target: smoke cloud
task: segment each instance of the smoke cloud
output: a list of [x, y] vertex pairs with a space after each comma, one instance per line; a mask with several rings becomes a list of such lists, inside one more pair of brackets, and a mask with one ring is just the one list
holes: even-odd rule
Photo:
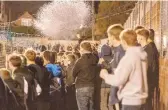
[[74, 1], [54, 1], [47, 4], [46, 4], [42, 7], [40, 9], [37, 14], [37, 18], [34, 23], [36, 29], [38, 29], [44, 36], [48, 37], [52, 37], [56, 39], [71, 39], [75, 37], [76, 35], [76, 30], [77, 30], [83, 27], [87, 26], [87, 24], [91, 24], [88, 22], [92, 22], [90, 20], [91, 13], [90, 6], [88, 6], [85, 2], [81, 1], [76, 2]]

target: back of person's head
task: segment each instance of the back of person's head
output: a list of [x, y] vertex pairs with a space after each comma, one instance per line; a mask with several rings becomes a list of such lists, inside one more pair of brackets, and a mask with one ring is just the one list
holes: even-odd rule
[[50, 58], [49, 59], [50, 63], [55, 64], [56, 60], [56, 54], [57, 56], [56, 52], [50, 52]]
[[144, 27], [142, 26], [136, 26], [134, 29], [134, 31], [136, 31], [140, 29], [144, 29]]
[[21, 56], [16, 55], [12, 55], [10, 56], [8, 62], [9, 60], [10, 64], [12, 64], [13, 67], [20, 67], [22, 63], [22, 61], [20, 57]]
[[5, 68], [1, 68], [0, 70], [0, 74], [1, 78], [5, 80], [5, 79], [9, 79], [10, 78], [10, 74], [9, 70], [8, 70]]
[[25, 56], [27, 59], [27, 60], [31, 61], [35, 61], [36, 56], [36, 52], [32, 49], [28, 49], [27, 51], [26, 49]]
[[143, 37], [147, 40], [149, 37], [149, 31], [146, 29], [140, 29], [136, 31], [137, 35], [139, 35]]
[[155, 33], [156, 32], [152, 29], [149, 29], [149, 39], [152, 41], [154, 41]]
[[129, 46], [136, 46], [137, 44], [137, 35], [135, 31], [130, 29], [126, 29], [122, 31], [120, 35], [120, 38], [122, 42], [124, 40], [127, 44]]
[[46, 61], [50, 61], [50, 51], [44, 51], [43, 53], [43, 57]]
[[59, 51], [59, 46], [61, 45], [57, 44], [52, 47], [52, 51], [54, 51], [58, 53]]
[[23, 54], [24, 50], [23, 47], [19, 47], [18, 49], [18, 53], [21, 54]]
[[67, 46], [67, 50], [66, 48], [67, 51], [72, 51], [73, 47], [72, 49], [72, 46]]
[[67, 58], [71, 63], [76, 61], [75, 55], [71, 54], [70, 54], [66, 56], [68, 57]]
[[35, 63], [40, 66], [43, 66], [44, 65], [44, 61], [43, 58], [38, 56], [38, 57], [35, 58]]
[[88, 42], [82, 42], [80, 45], [80, 49], [83, 49], [85, 51], [92, 52], [92, 47], [90, 43]]
[[108, 35], [109, 37], [113, 36], [115, 39], [119, 41], [120, 40], [119, 36], [120, 34], [124, 29], [122, 25], [120, 24], [116, 24], [109, 26], [107, 30]]
[[40, 52], [43, 52], [47, 50], [47, 47], [43, 45], [41, 45], [40, 48]]

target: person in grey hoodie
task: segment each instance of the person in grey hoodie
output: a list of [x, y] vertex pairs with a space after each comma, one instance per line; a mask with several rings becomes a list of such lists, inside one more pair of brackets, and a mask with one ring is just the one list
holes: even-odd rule
[[100, 77], [102, 77], [105, 81], [108, 84], [119, 87], [118, 96], [118, 97], [122, 102], [122, 110], [142, 110], [148, 96], [148, 92], [147, 75], [147, 53], [142, 49], [144, 48], [138, 47], [136, 46], [137, 42], [137, 37], [136, 33], [132, 30], [127, 30], [129, 29], [122, 31], [120, 35], [121, 43], [123, 47], [126, 51], [125, 55], [121, 60], [118, 66], [114, 72], [114, 75], [108, 74], [108, 71], [104, 69], [101, 70]]

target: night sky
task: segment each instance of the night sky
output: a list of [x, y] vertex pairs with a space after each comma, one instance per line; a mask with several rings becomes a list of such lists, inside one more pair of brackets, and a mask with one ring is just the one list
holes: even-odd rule
[[[12, 21], [17, 19], [19, 17], [26, 11], [28, 11], [31, 15], [35, 15], [41, 6], [42, 6], [46, 3], [51, 2], [49, 1], [5, 1], [7, 6], [10, 7], [11, 7], [12, 11], [12, 13], [11, 17]], [[99, 1], [95, 1], [94, 4], [95, 2], [95, 13], [99, 12], [98, 11], [98, 9]], [[91, 5], [91, 1], [89, 4]]]

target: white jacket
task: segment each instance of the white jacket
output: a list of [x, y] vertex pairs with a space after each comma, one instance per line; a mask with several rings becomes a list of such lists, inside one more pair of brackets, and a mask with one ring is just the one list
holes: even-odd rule
[[123, 105], [141, 105], [145, 103], [148, 96], [148, 92], [147, 77], [147, 55], [145, 51], [140, 47], [129, 47], [126, 51], [126, 53], [124, 57], [121, 60], [113, 75], [109, 74], [105, 76], [105, 82], [113, 86], [117, 86], [121, 88], [119, 90], [118, 93], [118, 98], [123, 101], [122, 102]]

